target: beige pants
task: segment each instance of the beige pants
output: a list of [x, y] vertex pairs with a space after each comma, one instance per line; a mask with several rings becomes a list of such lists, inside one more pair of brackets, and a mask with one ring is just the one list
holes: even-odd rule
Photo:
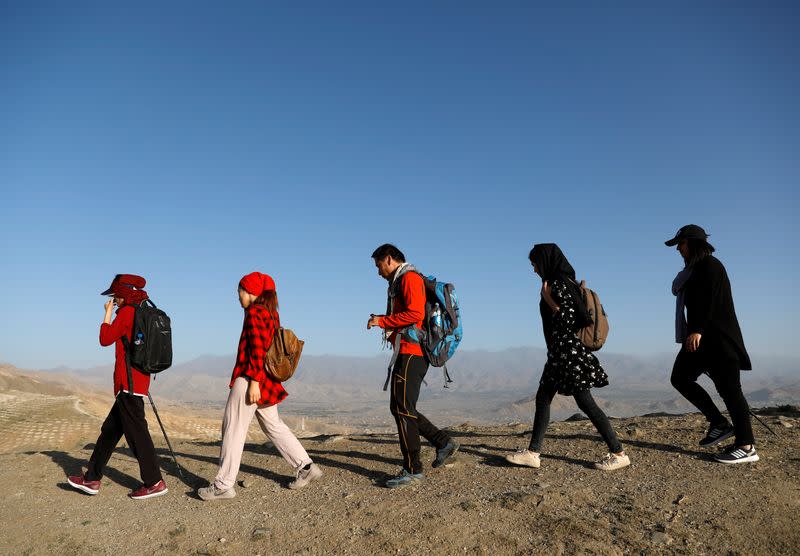
[[257, 417], [260, 427], [285, 459], [295, 471], [312, 461], [296, 437], [278, 415], [277, 405], [267, 405], [246, 404], [248, 381], [245, 377], [238, 377], [231, 388], [224, 413], [222, 428], [222, 442], [218, 472], [213, 484], [219, 489], [226, 490], [234, 487], [240, 466], [243, 449], [249, 427], [254, 415]]

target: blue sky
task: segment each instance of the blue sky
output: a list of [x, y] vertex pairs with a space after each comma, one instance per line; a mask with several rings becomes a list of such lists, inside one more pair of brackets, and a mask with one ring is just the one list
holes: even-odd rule
[[420, 269], [455, 283], [462, 301], [466, 350], [543, 344], [536, 306], [539, 286], [525, 257], [533, 242], [559, 242], [577, 270], [600, 293], [612, 320], [608, 351], [645, 354], [672, 350], [673, 299], [668, 290], [681, 259], [662, 243], [686, 222], [704, 225], [728, 269], [746, 342], [752, 353], [798, 356], [793, 330], [800, 303], [795, 292], [800, 131], [798, 72], [800, 7], [793, 2], [564, 2], [555, 7], [533, 2], [160, 2], [112, 3], [0, 1], [0, 331], [0, 360], [27, 368], [108, 363], [114, 355], [96, 345], [103, 301], [99, 294], [119, 271], [145, 275], [151, 297], [173, 317], [176, 360], [235, 352], [242, 317], [235, 291], [240, 276], [254, 270], [271, 273], [277, 282], [284, 323], [306, 338], [308, 354], [379, 354], [378, 333], [364, 329], [368, 314], [384, 309], [385, 287], [368, 256], [378, 244], [394, 241]]

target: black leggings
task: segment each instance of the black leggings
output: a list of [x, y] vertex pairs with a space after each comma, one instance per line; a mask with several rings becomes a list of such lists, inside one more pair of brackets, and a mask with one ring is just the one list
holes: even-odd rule
[[[623, 449], [611, 425], [608, 418], [595, 402], [589, 389], [574, 393], [574, 398], [580, 410], [587, 415], [606, 443], [611, 453], [620, 453]], [[556, 393], [556, 389], [541, 383], [536, 395], [536, 403], [533, 430], [529, 450], [539, 453], [550, 418], [550, 405]]]
[[725, 425], [728, 421], [719, 410], [703, 387], [697, 383], [699, 376], [707, 371], [726, 407], [733, 422], [737, 446], [753, 444], [754, 440], [748, 404], [743, 394], [740, 381], [740, 372], [737, 361], [716, 360], [708, 354], [701, 352], [688, 352], [683, 348], [676, 358], [671, 377], [672, 386], [699, 410], [712, 425]]

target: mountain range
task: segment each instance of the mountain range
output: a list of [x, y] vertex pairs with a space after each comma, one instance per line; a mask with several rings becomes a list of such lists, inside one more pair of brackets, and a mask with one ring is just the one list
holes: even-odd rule
[[[458, 352], [447, 367], [454, 380], [445, 390], [442, 371], [434, 367], [429, 370], [420, 400], [420, 408], [447, 421], [502, 422], [528, 419], [532, 411], [533, 399], [546, 357], [544, 348], [520, 347], [500, 351], [466, 350]], [[388, 412], [388, 394], [382, 391], [390, 352], [371, 357], [304, 355], [295, 375], [286, 385], [290, 395], [282, 406], [287, 411], [349, 424], [391, 425], [391, 417]], [[672, 389], [668, 379], [675, 354], [666, 353], [647, 357], [598, 352], [598, 356], [610, 377], [610, 386], [593, 391], [599, 403], [611, 415], [622, 417], [652, 412], [692, 412], [692, 407]], [[235, 356], [204, 355], [179, 364], [156, 376], [152, 388], [154, 396], [198, 406], [223, 406]], [[800, 362], [790, 358], [754, 357], [755, 371], [742, 373], [743, 388], [751, 403], [762, 406], [795, 403], [800, 400], [800, 380], [797, 375]], [[54, 376], [110, 387], [111, 364], [83, 369], [60, 367], [45, 371]], [[574, 401], [558, 396], [553, 406], [553, 418], [561, 418], [576, 411]], [[711, 392], [713, 387], [707, 378], [700, 378]]]

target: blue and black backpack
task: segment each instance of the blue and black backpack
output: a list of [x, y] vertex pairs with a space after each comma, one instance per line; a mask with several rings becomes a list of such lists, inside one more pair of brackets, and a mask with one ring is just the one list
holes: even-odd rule
[[[405, 272], [415, 272], [423, 278], [426, 293], [425, 316], [422, 329], [411, 327], [400, 330], [396, 338], [396, 344], [393, 357], [389, 367], [390, 373], [398, 354], [400, 337], [402, 336], [409, 340], [420, 344], [426, 359], [431, 366], [443, 368], [445, 383], [443, 387], [448, 388], [448, 383], [453, 382], [447, 370], [446, 363], [454, 354], [462, 338], [462, 323], [458, 298], [453, 284], [441, 282], [431, 275], [427, 276], [420, 273], [411, 265], [407, 265]], [[395, 293], [390, 289], [390, 295], [389, 306]], [[394, 283], [397, 288], [400, 281], [398, 276]], [[384, 389], [386, 390], [388, 383], [388, 376]]]

